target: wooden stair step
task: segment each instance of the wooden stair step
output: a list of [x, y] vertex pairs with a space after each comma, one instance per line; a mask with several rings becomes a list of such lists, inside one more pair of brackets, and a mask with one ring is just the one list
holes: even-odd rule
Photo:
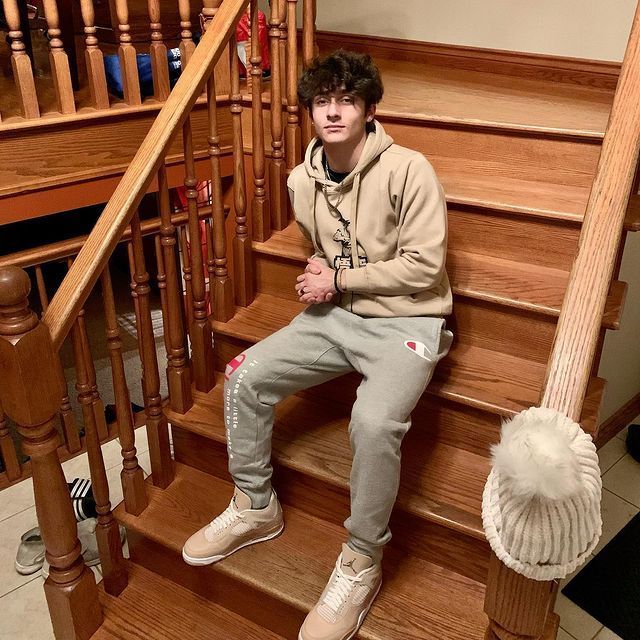
[[[280, 537], [266, 543], [249, 547], [214, 565], [194, 568], [183, 564], [173, 572], [177, 578], [189, 582], [200, 593], [219, 600], [225, 606], [237, 606], [247, 610], [247, 615], [271, 616], [270, 624], [285, 636], [297, 628], [324, 588], [345, 537], [343, 529], [284, 505], [285, 531]], [[363, 640], [404, 640], [408, 638], [450, 640], [482, 640], [487, 620], [483, 612], [483, 585], [426, 561], [389, 549], [385, 557], [383, 587], [358, 635]], [[149, 506], [138, 518], [126, 513], [122, 504], [116, 508], [115, 515], [126, 527], [169, 551], [176, 561], [186, 538], [225, 509], [232, 494], [232, 484], [177, 463], [175, 480], [166, 490], [157, 489], [147, 480]], [[142, 545], [139, 552], [134, 537], [131, 554], [134, 561], [151, 562]], [[258, 593], [258, 607], [246, 603], [250, 592]], [[288, 607], [293, 616], [278, 616], [278, 606]], [[169, 559], [158, 562], [158, 571], [167, 570]], [[220, 589], [220, 581], [234, 584], [234, 589]]]
[[[405, 439], [403, 450], [402, 479], [397, 504], [403, 510], [437, 524], [484, 540], [481, 519], [481, 495], [490, 467], [488, 458], [437, 441], [429, 440], [429, 426], [415, 422]], [[277, 405], [272, 445], [274, 462], [301, 475], [306, 475], [341, 490], [348, 498], [352, 455], [349, 442], [348, 431], [350, 408], [339, 403], [330, 403], [298, 396], [290, 396]], [[177, 414], [168, 409], [166, 415], [170, 422], [226, 446], [222, 391], [224, 379], [220, 374], [217, 386], [207, 394], [196, 392], [194, 406], [185, 414]]]
[[[449, 249], [447, 260], [447, 266], [454, 294], [501, 304], [558, 317], [560, 312], [569, 279], [569, 273], [558, 269]], [[627, 286], [624, 282], [614, 281], [611, 286], [603, 318], [603, 326], [608, 329], [618, 329], [625, 299]]]
[[[480, 300], [555, 317], [559, 316], [570, 274], [566, 271], [545, 266], [450, 248], [447, 257], [447, 269], [454, 295], [476, 300]], [[300, 271], [313, 251], [312, 244], [303, 237], [296, 223], [292, 223], [285, 230], [274, 232], [266, 242], [253, 242], [253, 248], [257, 253], [300, 262]], [[610, 290], [603, 319], [603, 328], [618, 329], [628, 286], [622, 281], [613, 281]]]
[[[496, 351], [462, 343], [457, 340], [446, 358], [439, 364], [433, 379], [426, 392], [508, 417], [512, 416], [524, 409], [538, 405], [540, 392], [546, 369], [544, 364]], [[305, 304], [260, 293], [249, 307], [237, 309], [236, 315], [226, 323], [212, 321], [213, 330], [220, 334], [251, 343], [258, 342], [282, 327], [305, 308]], [[589, 432], [595, 432], [601, 398], [604, 388], [604, 380], [592, 377], [583, 409], [582, 425]], [[353, 383], [342, 385], [347, 393], [352, 393]]]
[[213, 637], [228, 640], [284, 640], [282, 637], [202, 597], [139, 565], [128, 563], [128, 585], [118, 597], [110, 596], [105, 592], [103, 582], [99, 586], [99, 597], [104, 615], [104, 622], [98, 631], [92, 636], [92, 640], [182, 640], [208, 640]]

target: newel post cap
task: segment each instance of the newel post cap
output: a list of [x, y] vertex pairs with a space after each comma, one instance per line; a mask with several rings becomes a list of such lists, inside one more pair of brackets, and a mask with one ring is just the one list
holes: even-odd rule
[[0, 401], [7, 416], [21, 426], [36, 426], [52, 418], [60, 407], [63, 391], [58, 371], [57, 354], [54, 350], [48, 328], [38, 320], [37, 315], [29, 309], [28, 298], [31, 287], [29, 277], [23, 270], [16, 267], [0, 268], [0, 381]]

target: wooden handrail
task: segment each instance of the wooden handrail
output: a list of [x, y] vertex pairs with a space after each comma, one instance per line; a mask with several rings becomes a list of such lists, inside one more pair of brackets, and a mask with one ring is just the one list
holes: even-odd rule
[[637, 165], [640, 142], [640, 9], [638, 4], [604, 141], [581, 232], [578, 253], [572, 269], [558, 324], [554, 343], [547, 370], [541, 405], [556, 409], [578, 422], [592, 368], [606, 300], [614, 270], [629, 198]]
[[49, 328], [54, 347], [58, 349], [100, 275], [125, 228], [131, 219], [162, 161], [173, 137], [180, 129], [201, 92], [208, 77], [213, 70], [247, 5], [249, 0], [224, 0], [211, 25], [204, 35], [181, 76], [140, 147], [74, 263], [52, 300], [43, 321]]

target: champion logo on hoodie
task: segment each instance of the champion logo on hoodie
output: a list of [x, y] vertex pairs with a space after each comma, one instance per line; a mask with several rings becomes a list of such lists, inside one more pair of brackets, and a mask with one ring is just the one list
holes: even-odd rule
[[419, 341], [412, 340], [408, 340], [404, 342], [404, 346], [417, 355], [425, 360], [429, 360], [429, 356], [433, 356], [431, 352], [425, 344]]

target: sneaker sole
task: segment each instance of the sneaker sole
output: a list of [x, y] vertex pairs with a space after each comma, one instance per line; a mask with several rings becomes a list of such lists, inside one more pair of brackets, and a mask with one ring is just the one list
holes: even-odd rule
[[[363, 623], [365, 618], [373, 604], [379, 592], [382, 585], [382, 581], [381, 581], [368, 607], [360, 614], [356, 628], [347, 635], [339, 640], [351, 640], [356, 634]], [[302, 631], [301, 629], [298, 635], [298, 640], [305, 640], [302, 635]]]
[[39, 571], [42, 567], [44, 562], [44, 558], [42, 561], [33, 565], [22, 565], [16, 562], [14, 563], [14, 567], [17, 573], [24, 575], [30, 575]]
[[195, 558], [186, 554], [183, 549], [182, 553], [183, 560], [190, 566], [203, 566], [212, 564], [217, 562], [248, 546], [273, 539], [281, 534], [284, 529], [284, 522], [279, 530], [264, 537], [248, 541], [234, 549], [234, 550], [226, 554], [218, 555], [202, 558]]

